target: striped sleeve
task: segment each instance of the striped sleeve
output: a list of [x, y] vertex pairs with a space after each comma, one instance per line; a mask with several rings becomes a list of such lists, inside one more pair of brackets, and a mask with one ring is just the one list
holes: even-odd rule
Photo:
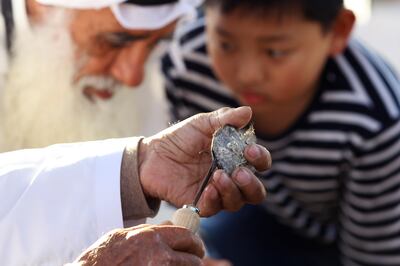
[[368, 50], [358, 42], [352, 42], [350, 46], [351, 55], [357, 63], [351, 64], [355, 67], [359, 66], [358, 75], [369, 88], [375, 88], [367, 93], [376, 109], [374, 113], [368, 114], [382, 125], [375, 128], [378, 133], [367, 139], [357, 136], [352, 136], [353, 155], [352, 166], [345, 183], [341, 205], [341, 229], [339, 233], [341, 251], [343, 255], [345, 265], [400, 265], [400, 119], [400, 83], [398, 77], [386, 62], [372, 51]]
[[169, 106], [169, 111], [172, 121], [176, 121], [179, 120], [180, 114], [179, 116], [180, 103], [181, 103], [179, 95], [175, 93], [177, 91], [175, 90], [174, 89], [175, 85], [175, 81], [173, 77], [171, 75], [172, 68], [174, 67], [171, 58], [167, 53], [162, 59], [162, 69], [164, 80], [165, 91], [167, 99]]
[[177, 28], [177, 33], [168, 50], [162, 59], [162, 70], [165, 81], [165, 89], [173, 121], [182, 120], [196, 113], [207, 112], [213, 111], [222, 107], [239, 107], [238, 103], [233, 97], [231, 93], [216, 77], [212, 69], [210, 60], [207, 53], [206, 42], [205, 23], [203, 14], [199, 13], [197, 19]]
[[341, 207], [342, 211], [340, 219], [342, 226], [339, 234], [341, 250], [343, 254], [345, 265], [400, 265], [400, 136], [400, 121], [396, 121], [394, 124], [372, 139], [367, 141], [357, 141], [355, 151], [354, 166], [347, 179]]
[[[201, 18], [193, 23], [189, 23], [184, 27], [178, 28], [178, 33], [172, 41], [168, 50], [162, 59], [162, 71], [164, 78], [164, 82], [165, 90], [169, 106], [171, 118], [174, 121], [182, 120], [196, 113], [203, 112], [208, 112], [214, 108], [207, 108], [207, 104], [203, 104], [201, 95], [205, 76], [213, 74], [206, 73], [200, 76], [198, 69], [209, 62], [205, 52], [204, 18]], [[184, 91], [189, 88], [194, 93], [188, 94]], [[202, 68], [209, 72], [211, 71], [208, 68]], [[190, 70], [195, 68], [194, 74]], [[196, 48], [199, 52], [195, 53]], [[205, 59], [207, 62], [203, 62]]]

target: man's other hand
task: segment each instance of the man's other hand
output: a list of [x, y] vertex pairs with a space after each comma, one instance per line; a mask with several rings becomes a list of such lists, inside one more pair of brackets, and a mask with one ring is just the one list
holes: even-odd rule
[[114, 230], [104, 236], [97, 241], [83, 253], [72, 265], [81, 265], [85, 266], [94, 265], [100, 266], [119, 265], [134, 265], [138, 266], [145, 265], [203, 265], [204, 247], [200, 238], [188, 230], [184, 228], [171, 225], [150, 225], [144, 224], [134, 227]]

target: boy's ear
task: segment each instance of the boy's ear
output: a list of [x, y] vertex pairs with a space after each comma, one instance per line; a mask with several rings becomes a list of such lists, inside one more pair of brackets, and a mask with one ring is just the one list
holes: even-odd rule
[[331, 57], [341, 53], [345, 49], [347, 45], [353, 29], [356, 19], [354, 13], [350, 10], [346, 9], [342, 9], [338, 15], [332, 27], [331, 31], [333, 35], [330, 52]]

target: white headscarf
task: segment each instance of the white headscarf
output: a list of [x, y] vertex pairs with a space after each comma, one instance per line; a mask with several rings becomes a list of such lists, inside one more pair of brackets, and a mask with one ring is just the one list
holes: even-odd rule
[[115, 17], [122, 26], [128, 29], [137, 29], [152, 30], [161, 28], [181, 17], [187, 15], [193, 15], [196, 9], [204, 0], [181, 0], [171, 3], [156, 5], [140, 5], [128, 3], [124, 3], [126, 0], [36, 0], [40, 3], [46, 5], [50, 5], [68, 8], [85, 9], [99, 9], [107, 7], [110, 7]]

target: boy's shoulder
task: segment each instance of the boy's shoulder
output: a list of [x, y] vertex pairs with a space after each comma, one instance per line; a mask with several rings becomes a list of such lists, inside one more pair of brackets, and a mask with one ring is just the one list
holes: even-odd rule
[[400, 81], [397, 75], [391, 66], [379, 55], [374, 51], [368, 48], [357, 40], [351, 40], [348, 46], [344, 52], [334, 58], [329, 59], [321, 78], [323, 89], [320, 99], [324, 109], [332, 108], [331, 113], [336, 112], [336, 115], [347, 116], [347, 119], [353, 119], [358, 123], [363, 124], [374, 131], [378, 131], [383, 130], [391, 125], [400, 119]]
[[198, 11], [194, 16], [182, 21], [178, 26], [175, 31], [175, 33], [174, 40], [178, 42], [182, 47], [187, 46], [189, 42], [190, 43], [201, 38], [204, 42], [206, 40], [202, 37], [205, 36], [205, 19], [204, 14], [202, 11]]
[[206, 65], [208, 65], [206, 44], [205, 21], [204, 13], [199, 9], [195, 16], [191, 17], [180, 22], [177, 27], [175, 31], [173, 39], [170, 44], [168, 50], [163, 57], [163, 64], [170, 63], [174, 62], [176, 66], [183, 64], [183, 61], [188, 58], [196, 61], [206, 62]]
[[[204, 83], [210, 84], [211, 83], [215, 85], [214, 87], [219, 87], [219, 81], [213, 70], [211, 62], [207, 52], [206, 41], [206, 34], [204, 13], [202, 11], [198, 11], [196, 16], [182, 22], [178, 26], [174, 34], [174, 37], [167, 50], [162, 57], [161, 62], [163, 74], [167, 83], [173, 80], [176, 82], [183, 81], [186, 85], [189, 81], [190, 86], [199, 86], [204, 87]], [[196, 85], [192, 82], [196, 81]]]

